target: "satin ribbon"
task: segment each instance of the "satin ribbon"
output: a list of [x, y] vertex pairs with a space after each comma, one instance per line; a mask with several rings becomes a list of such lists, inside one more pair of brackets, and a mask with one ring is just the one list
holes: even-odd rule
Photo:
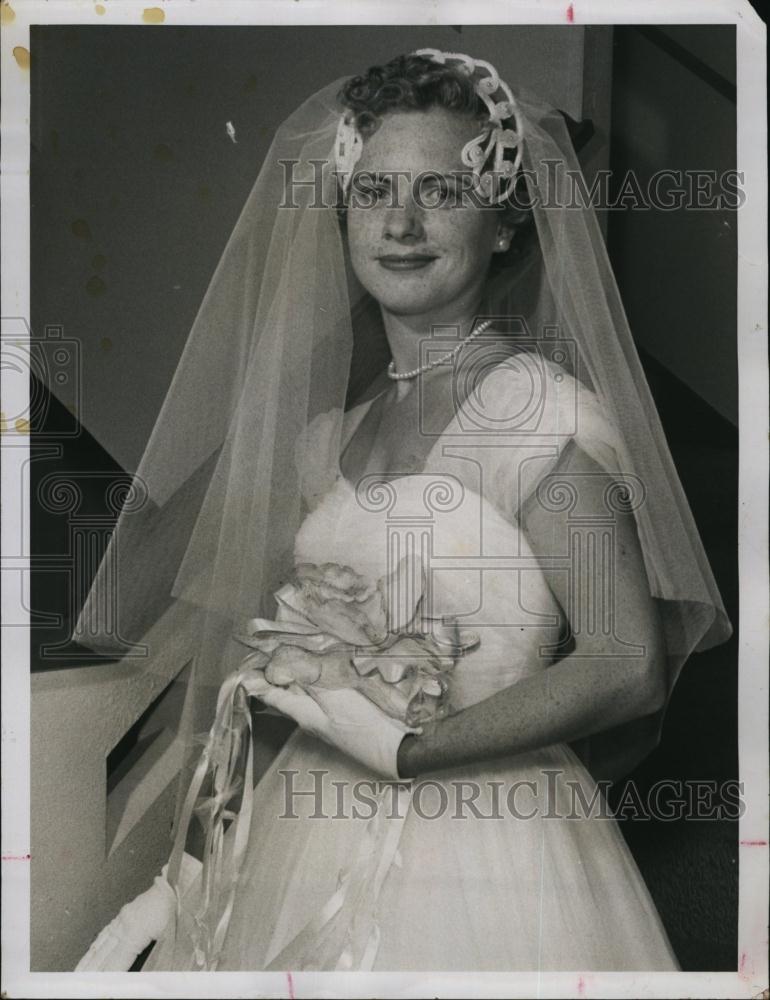
[[[391, 785], [401, 800], [395, 816], [388, 816], [385, 807], [387, 788], [376, 795], [377, 808], [373, 817], [367, 821], [364, 836], [352, 863], [340, 873], [337, 888], [318, 912], [286, 946], [267, 965], [265, 971], [306, 970], [371, 971], [378, 952], [381, 935], [376, 913], [377, 902], [385, 879], [392, 866], [399, 863], [398, 849], [411, 801], [411, 783], [399, 783]], [[344, 920], [344, 927], [334, 927], [339, 920]]]
[[[200, 900], [193, 918], [194, 959], [199, 968], [212, 972], [216, 969], [234, 905], [235, 896], [250, 829], [253, 806], [253, 758], [252, 719], [247, 700], [251, 681], [256, 678], [252, 667], [233, 674], [224, 681], [219, 693], [215, 718], [191, 781], [182, 808], [168, 867], [168, 880], [175, 892], [177, 902], [175, 934], [178, 929], [182, 911], [179, 874], [190, 823], [195, 812], [208, 812], [204, 850]], [[225, 865], [224, 824], [227, 819], [234, 819], [235, 827], [232, 850]], [[248, 739], [244, 779], [242, 786], [236, 775], [244, 738]], [[226, 805], [241, 786], [242, 802], [237, 814], [227, 810]], [[214, 795], [201, 798], [199, 793], [209, 773], [213, 778]], [[210, 923], [221, 907], [222, 911], [215, 928]], [[224, 908], [221, 901], [223, 889], [226, 894]]]
[[[177, 901], [174, 934], [178, 933], [182, 912], [179, 871], [193, 813], [204, 814], [205, 839], [200, 900], [191, 921], [196, 967], [210, 971], [216, 970], [234, 906], [234, 901], [250, 831], [254, 797], [252, 719], [247, 697], [263, 693], [267, 683], [263, 671], [273, 648], [283, 643], [325, 653], [340, 644], [340, 638], [326, 633], [308, 620], [300, 621], [301, 612], [288, 606], [289, 591], [285, 587], [281, 593], [285, 614], [277, 621], [255, 618], [245, 624], [246, 632], [235, 637], [258, 651], [249, 655], [238, 670], [226, 678], [219, 690], [216, 714], [184, 800], [169, 863], [168, 881], [174, 889]], [[379, 808], [353, 866], [341, 880], [339, 887], [317, 915], [284, 951], [312, 955], [352, 893], [360, 895], [372, 876], [372, 868], [378, 857], [375, 846], [383, 833], [378, 824], [385, 822]], [[478, 635], [461, 632], [454, 624], [438, 630], [439, 641], [422, 637], [438, 658], [444, 650], [451, 652], [450, 663], [478, 642]], [[396, 854], [402, 820], [390, 820], [384, 845], [385, 869], [374, 880], [375, 894], [370, 903], [374, 906], [383, 878]], [[361, 962], [375, 961], [378, 930], [373, 926]], [[235, 821], [232, 852], [226, 857], [224, 845], [225, 821]], [[352, 967], [352, 948], [346, 945], [337, 958], [341, 968]], [[242, 789], [242, 804], [237, 814], [226, 808], [238, 789]], [[238, 772], [244, 738], [247, 742], [245, 771], [242, 784]], [[210, 775], [214, 794], [201, 797], [201, 789]], [[380, 671], [387, 683], [392, 664], [383, 659]], [[299, 968], [303, 964], [300, 954], [285, 966]]]
[[[246, 698], [261, 679], [260, 672], [250, 668], [236, 672], [225, 680], [219, 693], [216, 715], [186, 795], [168, 866], [168, 880], [174, 890], [177, 903], [175, 934], [182, 918], [179, 873], [189, 827], [194, 813], [208, 813], [199, 903], [192, 917], [193, 957], [198, 970], [216, 971], [231, 917], [250, 830], [254, 799], [252, 721]], [[371, 969], [378, 951], [380, 932], [373, 913], [384, 879], [398, 855], [398, 846], [408, 809], [404, 796], [411, 798], [411, 784], [392, 785], [402, 800], [395, 817], [385, 815], [386, 788], [378, 794], [376, 814], [366, 823], [366, 832], [352, 865], [341, 873], [337, 889], [320, 910], [270, 964], [266, 970], [313, 967], [313, 963], [338, 918], [347, 902], [352, 899], [353, 913], [346, 917], [344, 943], [339, 947], [333, 968], [353, 969], [357, 951], [362, 953], [356, 969]], [[248, 739], [241, 807], [237, 815], [225, 807], [237, 789], [236, 773], [244, 738]], [[227, 857], [224, 850], [224, 822], [231, 817], [236, 822], [232, 851]], [[202, 783], [212, 774], [215, 794], [201, 798]], [[367, 940], [362, 950], [356, 942], [365, 933]], [[325, 968], [330, 961], [328, 955], [320, 960]], [[221, 913], [214, 929], [211, 924], [217, 913]]]

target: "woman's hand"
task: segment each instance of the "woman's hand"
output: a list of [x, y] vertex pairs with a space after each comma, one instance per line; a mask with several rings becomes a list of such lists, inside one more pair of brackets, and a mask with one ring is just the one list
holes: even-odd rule
[[421, 732], [388, 716], [362, 694], [349, 688], [337, 689], [311, 688], [308, 692], [296, 684], [283, 688], [268, 686], [257, 694], [261, 701], [295, 720], [301, 728], [340, 750], [380, 776], [398, 781], [397, 753], [400, 743], [406, 734]]
[[[129, 971], [135, 960], [148, 945], [159, 939], [174, 915], [176, 907], [176, 896], [166, 877], [168, 865], [166, 865], [151, 887], [123, 906], [117, 915], [99, 934], [76, 967], [75, 971]], [[202, 864], [185, 852], [182, 857], [179, 880], [179, 891], [183, 895], [190, 889], [200, 875]]]

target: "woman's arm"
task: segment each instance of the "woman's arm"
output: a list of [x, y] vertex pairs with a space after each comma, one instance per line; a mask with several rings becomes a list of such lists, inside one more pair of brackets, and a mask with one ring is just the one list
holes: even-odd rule
[[[398, 751], [398, 772], [403, 778], [463, 763], [519, 753], [560, 742], [570, 742], [659, 710], [665, 697], [661, 625], [649, 589], [633, 513], [615, 515], [615, 562], [611, 582], [614, 594], [616, 634], [625, 641], [643, 647], [643, 654], [620, 658], [612, 654], [616, 645], [599, 635], [589, 636], [585, 630], [575, 635], [575, 649], [565, 658], [449, 718], [425, 727], [422, 735], [406, 735]], [[572, 480], [580, 496], [580, 513], [607, 515], [604, 496], [610, 478], [580, 449], [571, 445], [559, 471], [579, 478]], [[569, 552], [567, 514], [550, 512], [534, 501], [523, 514], [523, 526], [535, 555], [557, 555]], [[548, 583], [562, 607], [569, 608], [569, 576], [561, 569], [543, 569]]]

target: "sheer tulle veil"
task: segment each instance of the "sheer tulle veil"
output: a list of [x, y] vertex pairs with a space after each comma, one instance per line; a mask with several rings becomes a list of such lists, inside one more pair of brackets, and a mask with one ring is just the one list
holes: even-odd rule
[[[350, 271], [338, 205], [338, 184], [332, 152], [340, 116], [340, 78], [303, 102], [278, 130], [209, 285], [136, 476], [150, 499], [140, 512], [124, 509], [73, 636], [93, 648], [110, 650], [109, 603], [103, 598], [111, 565], [118, 564], [117, 610], [123, 634], [138, 642], [169, 603], [186, 607], [195, 653], [181, 730], [189, 749], [180, 787], [183, 796], [200, 747], [195, 740], [211, 726], [219, 687], [243, 658], [244, 648], [230, 638], [244, 618], [272, 613], [272, 595], [292, 571], [294, 538], [306, 512], [302, 499], [307, 466], [298, 459], [297, 443], [317, 415], [345, 407], [367, 380], [366, 361], [382, 343], [377, 308]], [[651, 594], [658, 600], [665, 636], [667, 692], [690, 654], [726, 640], [730, 627], [642, 370], [593, 209], [575, 204], [569, 179], [580, 170], [563, 116], [525, 93], [516, 93], [521, 123], [521, 154], [537, 236], [525, 276], [521, 264], [495, 271], [485, 305], [490, 314], [520, 314], [524, 300], [531, 337], [554, 330], [574, 347], [572, 373], [595, 392], [620, 437], [619, 472], [639, 486], [619, 497], [635, 515]], [[663, 712], [592, 739], [592, 762], [601, 773], [618, 773], [628, 769], [657, 743]], [[339, 449], [313, 457], [314, 475], [324, 460], [333, 481]]]

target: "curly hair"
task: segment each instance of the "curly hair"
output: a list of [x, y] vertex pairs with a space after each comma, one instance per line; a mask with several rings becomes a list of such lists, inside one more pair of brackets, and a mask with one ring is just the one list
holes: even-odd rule
[[356, 128], [363, 137], [373, 133], [379, 125], [382, 115], [392, 111], [423, 110], [438, 107], [475, 117], [482, 121], [489, 118], [484, 103], [475, 91], [472, 79], [457, 68], [439, 64], [423, 55], [399, 55], [383, 66], [372, 66], [365, 74], [354, 77], [347, 81], [340, 92], [339, 97], [344, 106], [353, 111]]
[[[397, 56], [385, 64], [370, 67], [366, 73], [349, 78], [340, 91], [338, 97], [343, 106], [353, 112], [355, 128], [364, 139], [378, 129], [384, 114], [402, 111], [418, 111], [440, 108], [466, 115], [478, 121], [481, 126], [489, 124], [489, 112], [475, 89], [473, 78], [458, 67], [440, 64], [425, 56], [408, 54]], [[494, 255], [492, 267], [495, 271], [511, 266], [520, 260], [525, 250], [531, 249], [534, 228], [530, 212], [524, 212], [514, 199], [501, 203], [500, 210], [506, 213], [515, 227], [517, 236], [508, 252]], [[344, 221], [344, 209], [339, 218]], [[523, 176], [518, 179], [523, 185]]]

